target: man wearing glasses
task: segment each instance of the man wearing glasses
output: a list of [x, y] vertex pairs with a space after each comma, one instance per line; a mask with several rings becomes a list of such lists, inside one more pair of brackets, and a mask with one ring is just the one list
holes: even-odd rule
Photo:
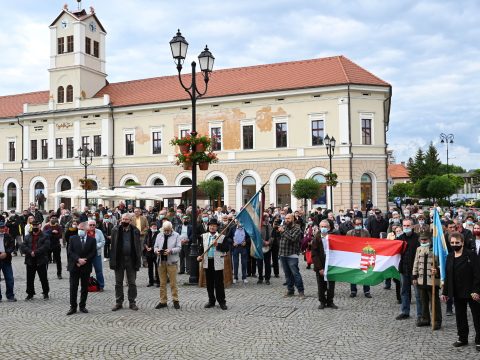
[[104, 282], [103, 269], [102, 254], [105, 243], [105, 238], [102, 231], [100, 229], [96, 229], [96, 220], [89, 220], [88, 223], [87, 236], [91, 237], [96, 239], [96, 246], [97, 250], [96, 255], [92, 262], [92, 264], [95, 270], [96, 277], [100, 288], [100, 292], [104, 291], [105, 281]]
[[[418, 234], [413, 231], [413, 227], [412, 220], [408, 219], [403, 219], [403, 234], [397, 239], [405, 242], [404, 252], [402, 253], [398, 271], [401, 273], [401, 314], [396, 317], [397, 320], [403, 320], [410, 317], [410, 308], [412, 279], [412, 274], [416, 251], [419, 246], [420, 246]], [[422, 311], [419, 293], [416, 285], [414, 285], [414, 290], [416, 299], [417, 321], [421, 320]]]

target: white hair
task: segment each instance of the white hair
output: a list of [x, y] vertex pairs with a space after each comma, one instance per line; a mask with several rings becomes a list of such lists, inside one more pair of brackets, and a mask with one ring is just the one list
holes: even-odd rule
[[172, 230], [173, 227], [171, 222], [169, 221], [164, 221], [162, 227], [163, 230]]

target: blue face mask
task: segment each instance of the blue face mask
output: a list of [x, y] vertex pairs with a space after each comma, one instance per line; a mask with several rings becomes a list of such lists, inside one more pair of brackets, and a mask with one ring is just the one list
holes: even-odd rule
[[202, 218], [203, 222], [208, 222], [209, 217], [208, 219], [208, 217], [204, 217]]
[[321, 233], [321, 234], [326, 235], [328, 233], [328, 229], [326, 228], [322, 228], [320, 229]]
[[85, 231], [83, 230], [78, 230], [78, 234], [80, 237], [84, 237], [85, 235]]
[[356, 227], [355, 225], [355, 230], [361, 230], [362, 228], [362, 226], [361, 225], [357, 225]]
[[411, 228], [405, 227], [403, 230], [405, 234], [409, 234], [413, 231], [412, 230]]

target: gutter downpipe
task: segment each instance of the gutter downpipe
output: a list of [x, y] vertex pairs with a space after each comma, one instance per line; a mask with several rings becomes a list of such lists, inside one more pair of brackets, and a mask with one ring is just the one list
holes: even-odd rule
[[[24, 208], [23, 204], [24, 200], [24, 175], [23, 171], [24, 165], [24, 146], [28, 146], [23, 143], [24, 137], [24, 127], [22, 123], [21, 125], [20, 119], [18, 116], [16, 117], [18, 125], [22, 128], [22, 139], [21, 144], [22, 142], [21, 153], [21, 164], [20, 171], [21, 179], [20, 184], [21, 190], [20, 188], [21, 193], [22, 205], [19, 209], [23, 209]], [[18, 203], [17, 206], [18, 208]]]
[[352, 136], [351, 115], [351, 107], [350, 84], [347, 85], [348, 97], [348, 112], [349, 134], [349, 156], [350, 178], [350, 208], [353, 209], [353, 164], [352, 143]]
[[115, 122], [114, 115], [114, 109], [111, 103], [111, 101], [108, 105], [110, 109], [110, 113], [112, 118], [112, 155], [110, 169], [110, 188], [112, 189], [114, 188], [115, 180], [114, 168], [115, 150], [115, 129], [114, 120]]
[[384, 119], [385, 129], [384, 133], [385, 153], [385, 165], [386, 185], [386, 204], [388, 209], [388, 146], [386, 136], [389, 129], [390, 113], [391, 109], [392, 87], [390, 84], [389, 89], [389, 93], [387, 99], [384, 100]]

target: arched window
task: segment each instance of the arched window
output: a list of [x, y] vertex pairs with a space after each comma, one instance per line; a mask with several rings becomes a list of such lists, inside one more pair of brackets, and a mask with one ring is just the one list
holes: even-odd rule
[[45, 210], [45, 204], [46, 200], [45, 191], [45, 187], [43, 183], [41, 182], [37, 182], [34, 187], [35, 191], [35, 200], [39, 210]]
[[59, 86], [57, 90], [57, 102], [60, 103], [64, 103], [64, 88], [63, 86]]
[[180, 185], [192, 185], [192, 180], [190, 178], [186, 177], [184, 178], [180, 181]]
[[320, 194], [320, 196], [314, 199], [310, 199], [312, 200], [312, 207], [322, 206], [326, 206], [327, 204], [327, 193], [326, 188], [327, 188], [326, 184], [326, 180], [324, 176], [320, 174], [316, 174], [312, 176], [312, 179], [317, 180], [320, 184], [321, 189]]
[[370, 175], [366, 173], [364, 173], [361, 178], [361, 202], [362, 210], [365, 210], [367, 201], [373, 201], [372, 198], [372, 179]]
[[73, 102], [73, 87], [72, 85], [68, 85], [66, 89], [66, 102]]
[[164, 186], [164, 183], [162, 179], [158, 178], [156, 178], [153, 183], [154, 186]]
[[256, 183], [255, 179], [251, 176], [247, 176], [243, 179], [242, 184], [242, 205], [245, 205], [251, 198], [256, 192]]
[[[70, 181], [67, 179], [63, 179], [60, 185], [60, 191], [64, 191], [71, 190], [72, 186]], [[71, 207], [71, 198], [67, 197], [63, 197], [61, 198], [60, 199], [60, 203], [64, 203], [66, 209], [70, 209]]]
[[291, 194], [291, 181], [289, 177], [285, 175], [280, 175], [276, 180], [276, 192], [277, 206], [284, 206], [287, 204], [292, 205], [290, 204]]
[[133, 179], [129, 179], [125, 181], [125, 186], [137, 186], [141, 184], [138, 183]]
[[17, 188], [15, 184], [16, 183], [9, 183], [7, 187], [7, 209], [16, 209], [17, 205]]

